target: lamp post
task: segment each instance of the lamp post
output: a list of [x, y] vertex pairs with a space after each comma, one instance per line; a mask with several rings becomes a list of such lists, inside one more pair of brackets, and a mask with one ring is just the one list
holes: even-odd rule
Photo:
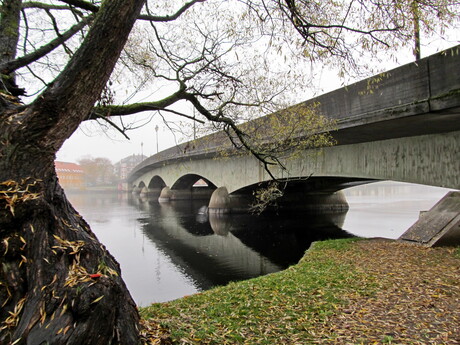
[[196, 138], [196, 127], [195, 112], [195, 108], [193, 108], [193, 137], [195, 141]]
[[143, 142], [141, 142], [141, 157], [143, 157]]
[[158, 129], [159, 129], [158, 125], [155, 126], [156, 136], [156, 145], [157, 153], [159, 152], [158, 147]]

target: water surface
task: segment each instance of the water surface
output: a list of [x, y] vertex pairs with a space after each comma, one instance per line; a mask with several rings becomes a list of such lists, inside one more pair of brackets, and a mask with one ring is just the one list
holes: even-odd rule
[[345, 192], [351, 208], [348, 213], [320, 216], [297, 214], [252, 216], [248, 215], [208, 216], [200, 213], [200, 208], [207, 203], [184, 201], [160, 204], [156, 201], [125, 194], [69, 194], [72, 203], [88, 222], [95, 233], [120, 263], [123, 277], [136, 302], [141, 306], [178, 298], [233, 281], [246, 279], [278, 271], [298, 262], [313, 241], [331, 238], [342, 238], [351, 236], [396, 238], [417, 220], [419, 211], [428, 209], [445, 194], [446, 190], [388, 182], [352, 188]]

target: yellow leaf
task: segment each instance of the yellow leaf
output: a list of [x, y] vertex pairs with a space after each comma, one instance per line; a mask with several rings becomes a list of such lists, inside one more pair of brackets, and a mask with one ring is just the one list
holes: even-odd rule
[[91, 304], [99, 302], [104, 296], [105, 295], [103, 295], [99, 297], [94, 300], [89, 304]]

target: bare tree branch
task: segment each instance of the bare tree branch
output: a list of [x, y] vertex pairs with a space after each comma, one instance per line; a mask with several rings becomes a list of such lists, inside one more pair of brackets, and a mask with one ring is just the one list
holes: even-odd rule
[[78, 23], [73, 26], [67, 31], [50, 42], [31, 53], [24, 56], [11, 61], [9, 61], [0, 65], [0, 71], [5, 74], [10, 73], [35, 61], [46, 55], [55, 49], [69, 39], [89, 23], [93, 19], [92, 15], [83, 19]]
[[[240, 129], [237, 125], [231, 118], [224, 116], [222, 112], [220, 112], [216, 115], [214, 115], [201, 104], [197, 97], [191, 94], [186, 94], [185, 98], [192, 103], [197, 110], [210, 121], [217, 123], [222, 123], [224, 126], [224, 130], [230, 140], [235, 147], [239, 147], [240, 145], [264, 165], [264, 168], [272, 179], [276, 180], [276, 178], [270, 170], [270, 166], [278, 165], [285, 170], [284, 166], [278, 159], [278, 158], [257, 150], [248, 142], [246, 133]], [[233, 132], [236, 136], [238, 140], [237, 142], [232, 134]]]
[[142, 14], [137, 18], [139, 19], [154, 22], [167, 22], [176, 20], [178, 18], [184, 13], [191, 7], [197, 3], [204, 2], [207, 0], [193, 0], [185, 4], [175, 13], [171, 15], [160, 16], [148, 15], [142, 15]]
[[389, 44], [378, 38], [374, 33], [389, 32], [395, 32], [402, 28], [398, 26], [391, 27], [379, 28], [367, 30], [356, 28], [345, 25], [345, 21], [350, 11], [352, 2], [351, 2], [343, 19], [337, 18], [340, 22], [336, 24], [329, 24], [325, 25], [317, 23], [312, 23], [306, 20], [306, 18], [300, 14], [294, 0], [284, 0], [287, 6], [283, 5], [281, 1], [278, 2], [281, 10], [291, 22], [300, 35], [307, 41], [313, 44], [327, 49], [332, 52], [335, 50], [335, 45], [332, 46], [324, 43], [316, 36], [320, 33], [330, 37], [328, 30], [333, 29], [339, 29], [339, 30], [335, 37], [336, 43], [343, 31], [343, 30], [364, 35], [369, 35], [373, 40], [389, 47]]
[[62, 5], [62, 6], [40, 2], [34, 1], [28, 1], [30, 2], [25, 2], [22, 4], [22, 8], [25, 9], [35, 8], [39, 9], [56, 10], [69, 10], [69, 6]]
[[85, 10], [90, 11], [95, 13], [99, 11], [99, 7], [89, 2], [81, 0], [59, 0], [59, 1], [75, 7], [77, 7]]
[[[205, 2], [207, 0], [193, 0], [186, 3], [177, 11], [171, 15], [158, 16], [147, 14], [141, 14], [137, 19], [144, 20], [154, 22], [166, 22], [173, 21], [180, 17], [184, 13], [191, 7], [197, 3], [201, 2]], [[79, 8], [90, 11], [95, 13], [95, 12], [99, 11], [99, 7], [95, 5], [85, 1], [79, 0], [58, 0], [60, 1]]]
[[113, 122], [110, 118], [105, 116], [101, 116], [96, 113], [92, 113], [94, 114], [94, 119], [96, 120], [100, 119], [106, 122], [112, 127], [115, 129], [121, 134], [128, 140], [130, 140], [126, 133], [126, 130], [121, 128]]

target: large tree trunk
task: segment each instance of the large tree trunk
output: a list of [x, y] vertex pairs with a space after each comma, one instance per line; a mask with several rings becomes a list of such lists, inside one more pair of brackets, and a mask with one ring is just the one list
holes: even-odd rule
[[67, 67], [48, 89], [31, 105], [23, 106], [15, 98], [0, 92], [0, 329], [0, 344], [137, 344], [139, 316], [135, 305], [120, 275], [119, 265], [92, 233], [88, 225], [69, 203], [57, 180], [54, 165], [55, 153], [89, 113], [106, 82], [140, 10], [144, 0], [111, 0], [104, 2], [85, 41]]
[[136, 307], [120, 276], [120, 268], [114, 259], [99, 242], [86, 223], [68, 202], [57, 181], [52, 164], [43, 174], [41, 179], [33, 178], [28, 179], [19, 174], [17, 179], [1, 182], [0, 228], [2, 241], [0, 245], [0, 303], [2, 307], [0, 311], [0, 344], [6, 344], [19, 340], [19, 344], [138, 344], [137, 332], [138, 315]]

